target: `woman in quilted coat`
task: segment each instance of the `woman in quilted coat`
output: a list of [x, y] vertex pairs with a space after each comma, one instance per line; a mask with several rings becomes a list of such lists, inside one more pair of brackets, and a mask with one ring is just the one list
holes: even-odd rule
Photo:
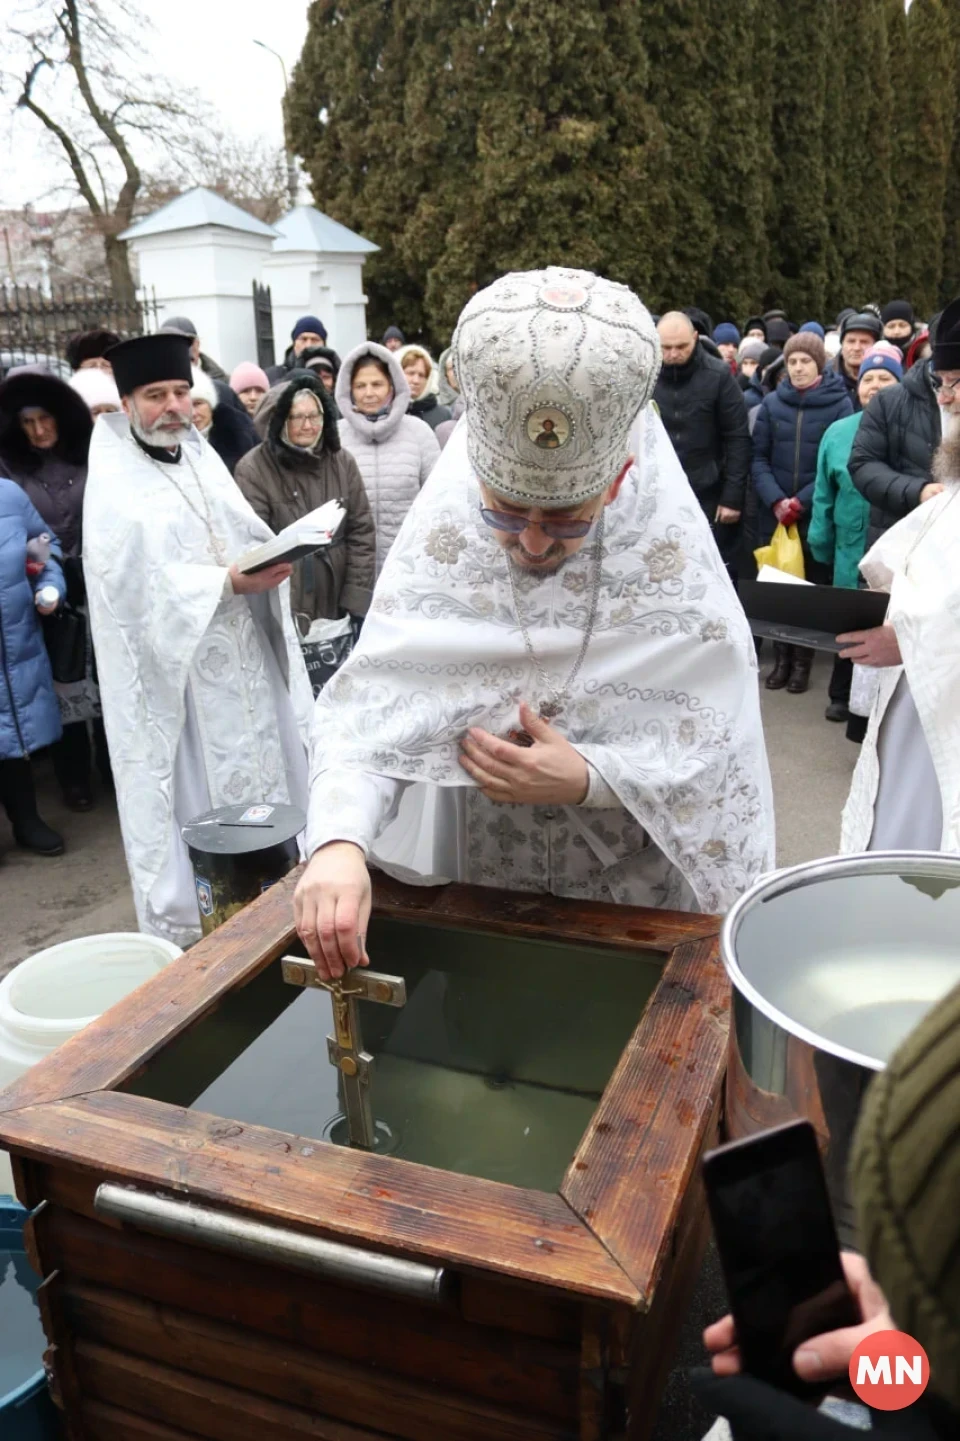
[[356, 459], [364, 482], [376, 530], [376, 574], [380, 572], [388, 552], [413, 501], [439, 457], [441, 449], [429, 425], [407, 414], [411, 396], [404, 373], [393, 352], [369, 341], [345, 356], [337, 381], [336, 398], [341, 415], [340, 436], [342, 444]]
[[[778, 524], [797, 525], [808, 565], [810, 558], [806, 543], [814, 492], [819, 446], [824, 432], [837, 420], [852, 414], [853, 407], [841, 378], [827, 369], [824, 342], [812, 332], [802, 332], [791, 337], [783, 349], [788, 377], [765, 399], [757, 411], [753, 434], [752, 476], [758, 500], [759, 544], [768, 544]], [[814, 652], [808, 648], [778, 643], [774, 645], [775, 665], [764, 681], [768, 689], [786, 688], [792, 695], [807, 691]]]
[[[54, 612], [66, 594], [58, 542], [52, 537], [45, 567], [32, 576], [27, 573], [28, 560], [41, 560], [28, 552], [28, 543], [50, 534], [49, 528], [20, 486], [6, 477], [0, 478], [0, 800], [12, 824], [16, 843], [41, 855], [59, 855], [64, 851], [63, 839], [38, 817], [29, 754], [60, 739], [61, 721], [39, 615]], [[41, 592], [52, 587], [57, 598], [40, 605]]]

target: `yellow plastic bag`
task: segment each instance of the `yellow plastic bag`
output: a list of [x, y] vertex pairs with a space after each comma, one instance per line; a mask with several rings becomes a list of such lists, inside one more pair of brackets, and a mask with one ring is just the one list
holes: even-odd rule
[[801, 579], [805, 579], [805, 573], [802, 546], [797, 526], [793, 523], [788, 528], [779, 523], [769, 545], [756, 549], [754, 553], [758, 568], [767, 565], [787, 573]]

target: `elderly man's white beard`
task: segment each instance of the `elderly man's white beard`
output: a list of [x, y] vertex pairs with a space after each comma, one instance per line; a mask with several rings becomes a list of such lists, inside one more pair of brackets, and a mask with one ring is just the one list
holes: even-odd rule
[[176, 412], [164, 412], [153, 425], [148, 426], [142, 421], [135, 402], [131, 397], [129, 418], [131, 430], [138, 439], [146, 445], [159, 448], [176, 449], [190, 429], [192, 423]]
[[942, 433], [944, 442], [955, 442], [960, 440], [960, 410], [951, 407], [942, 409], [941, 413], [942, 421]]

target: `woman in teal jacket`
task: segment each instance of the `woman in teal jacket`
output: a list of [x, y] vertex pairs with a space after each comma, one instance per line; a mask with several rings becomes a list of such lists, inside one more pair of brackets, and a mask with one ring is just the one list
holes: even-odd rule
[[[825, 432], [820, 444], [807, 543], [814, 558], [832, 569], [834, 587], [857, 588], [859, 582], [859, 565], [867, 546], [870, 505], [853, 484], [848, 469], [849, 458], [862, 415], [874, 394], [903, 379], [900, 359], [885, 350], [873, 349], [866, 354], [860, 368], [858, 383], [859, 412], [834, 422]], [[848, 706], [853, 669], [852, 662], [835, 659], [829, 690], [829, 702], [825, 714], [828, 720], [842, 722], [851, 720]]]

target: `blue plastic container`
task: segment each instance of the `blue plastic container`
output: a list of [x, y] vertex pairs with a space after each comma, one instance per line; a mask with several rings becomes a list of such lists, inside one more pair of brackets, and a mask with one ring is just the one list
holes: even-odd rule
[[[44, 1371], [41, 1364], [42, 1340], [38, 1337], [37, 1369], [5, 1394], [0, 1394], [0, 1436], [5, 1441], [58, 1441], [62, 1434], [57, 1411], [51, 1399]], [[33, 1295], [41, 1282], [26, 1261], [23, 1239], [23, 1226], [29, 1214], [12, 1196], [0, 1196], [0, 1253], [6, 1253], [14, 1258], [18, 1286]], [[4, 1283], [4, 1273], [9, 1269], [9, 1261], [0, 1266], [0, 1284]]]

